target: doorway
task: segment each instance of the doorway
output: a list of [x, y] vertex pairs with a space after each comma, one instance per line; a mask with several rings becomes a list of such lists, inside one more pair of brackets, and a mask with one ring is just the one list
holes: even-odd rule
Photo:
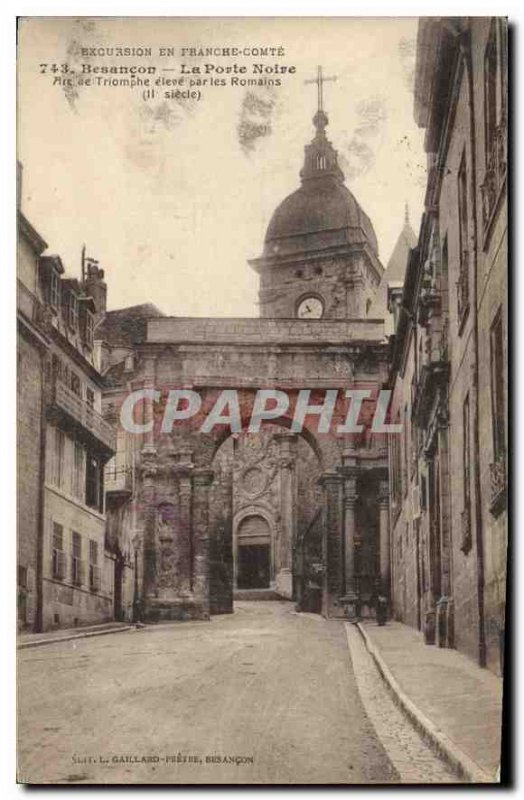
[[257, 514], [246, 516], [241, 522], [236, 535], [237, 543], [236, 574], [236, 588], [241, 589], [266, 589], [270, 587], [272, 577], [271, 572], [271, 533], [267, 519]]
[[237, 585], [238, 589], [256, 589], [269, 588], [270, 584], [270, 548], [269, 544], [245, 544], [241, 542], [238, 548]]

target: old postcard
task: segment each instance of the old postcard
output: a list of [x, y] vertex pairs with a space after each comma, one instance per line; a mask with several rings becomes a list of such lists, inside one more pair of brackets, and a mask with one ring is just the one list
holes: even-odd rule
[[501, 17], [407, 18], [24, 18], [18, 23], [18, 539], [18, 782], [34, 784], [328, 784], [489, 783], [504, 780], [501, 742], [507, 550], [507, 20]]

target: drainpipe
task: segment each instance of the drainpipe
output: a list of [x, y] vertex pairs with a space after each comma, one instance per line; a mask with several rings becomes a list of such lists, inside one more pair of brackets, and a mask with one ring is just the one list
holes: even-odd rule
[[473, 322], [472, 331], [474, 347], [473, 381], [474, 391], [474, 445], [475, 451], [474, 466], [476, 538], [477, 570], [478, 631], [479, 639], [478, 659], [480, 667], [486, 666], [486, 646], [484, 593], [485, 573], [481, 494], [480, 465], [479, 395], [479, 358], [478, 309], [477, 303], [478, 291], [478, 272], [477, 268], [478, 244], [478, 236], [476, 178], [476, 149], [474, 95], [474, 84], [471, 47], [471, 27], [467, 35], [467, 39], [462, 38], [460, 42], [461, 53], [465, 64], [468, 81], [468, 102], [470, 114], [470, 138], [472, 174], [471, 183], [471, 189], [474, 232], [473, 250], [474, 260], [473, 294], [471, 308], [473, 315]]

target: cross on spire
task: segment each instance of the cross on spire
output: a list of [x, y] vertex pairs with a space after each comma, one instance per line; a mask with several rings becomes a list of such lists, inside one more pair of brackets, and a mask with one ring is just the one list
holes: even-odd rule
[[317, 70], [317, 77], [313, 79], [309, 79], [305, 81], [305, 84], [317, 84], [318, 109], [319, 113], [323, 111], [323, 84], [328, 81], [337, 81], [337, 76], [324, 77], [323, 74], [322, 67], [318, 65]]

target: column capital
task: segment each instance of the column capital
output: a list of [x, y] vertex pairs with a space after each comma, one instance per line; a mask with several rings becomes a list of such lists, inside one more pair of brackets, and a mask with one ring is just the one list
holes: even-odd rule
[[191, 473], [185, 471], [178, 474], [178, 484], [179, 494], [182, 499], [186, 499], [190, 497], [191, 493]]
[[353, 465], [343, 466], [339, 466], [337, 469], [345, 481], [356, 481], [358, 477], [362, 474], [362, 470], [358, 467]]
[[286, 454], [282, 454], [278, 461], [279, 465], [282, 469], [286, 469], [291, 471], [295, 469], [296, 464], [296, 460], [294, 456]]
[[154, 380], [157, 359], [156, 355], [147, 354], [144, 359], [144, 364], [145, 380], [150, 380], [152, 377]]
[[358, 452], [356, 449], [349, 447], [343, 449], [342, 456], [343, 468], [352, 467], [358, 467]]
[[326, 486], [341, 486], [343, 479], [341, 475], [336, 472], [323, 472], [317, 480], [317, 484], [323, 487]]
[[155, 478], [159, 468], [156, 448], [151, 445], [147, 445], [141, 450], [140, 455], [139, 470], [144, 480]]

